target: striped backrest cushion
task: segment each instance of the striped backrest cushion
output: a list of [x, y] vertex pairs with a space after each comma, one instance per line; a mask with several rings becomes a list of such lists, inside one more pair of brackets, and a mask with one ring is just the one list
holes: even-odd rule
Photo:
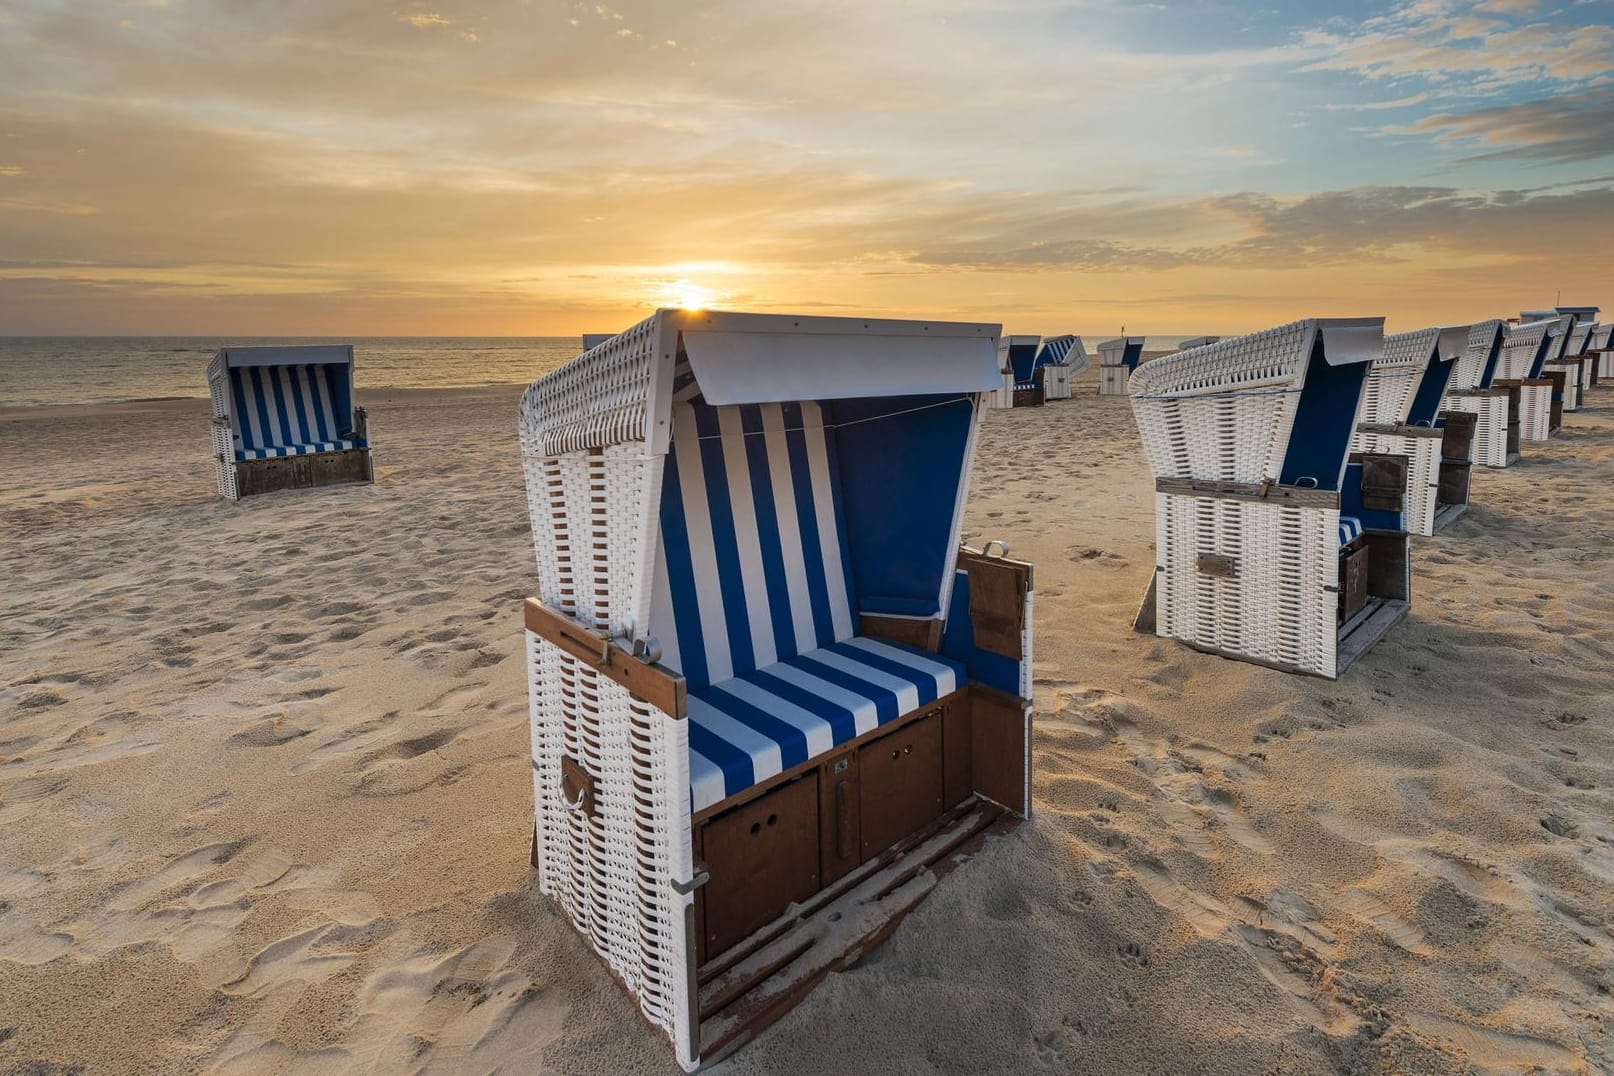
[[337, 416], [333, 405], [334, 395], [327, 368], [318, 364], [232, 367], [230, 376], [236, 419], [234, 434], [237, 451], [338, 441], [351, 422], [351, 416]]
[[662, 645], [664, 663], [682, 672], [692, 691], [855, 635], [854, 591], [840, 495], [833, 433], [826, 431], [821, 407], [813, 402], [713, 407], [701, 402], [674, 402], [672, 446], [665, 462], [650, 632]]

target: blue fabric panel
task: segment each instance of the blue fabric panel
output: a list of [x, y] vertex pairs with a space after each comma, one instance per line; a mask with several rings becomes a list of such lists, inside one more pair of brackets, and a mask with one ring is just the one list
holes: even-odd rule
[[1128, 370], [1135, 370], [1141, 359], [1143, 350], [1143, 342], [1135, 342], [1126, 345], [1123, 352], [1123, 363]]
[[900, 608], [911, 615], [928, 616], [938, 613], [942, 584], [955, 555], [954, 519], [975, 411], [971, 395], [836, 400], [833, 405], [836, 449], [839, 460], [846, 535], [851, 555], [857, 608]]
[[748, 673], [739, 678], [759, 686], [773, 694], [822, 718], [830, 724], [837, 743], [849, 741], [857, 735], [853, 713], [845, 707], [796, 684], [769, 673], [766, 668]]
[[1432, 360], [1426, 367], [1410, 408], [1408, 421], [1411, 426], [1432, 426], [1438, 416], [1440, 402], [1447, 388], [1457, 360]]
[[1036, 364], [1037, 345], [1011, 345], [1008, 349], [1008, 362], [1016, 382], [1029, 382]]
[[836, 686], [859, 694], [875, 702], [881, 724], [900, 716], [901, 708], [896, 694], [889, 689], [863, 681], [856, 676], [841, 669], [830, 666], [815, 658], [809, 653], [792, 659], [793, 666]]
[[332, 432], [334, 436], [351, 429], [354, 403], [352, 390], [351, 375], [352, 367], [342, 364], [330, 364], [323, 368], [326, 387], [337, 429]]
[[1477, 388], [1489, 388], [1492, 384], [1503, 348], [1505, 332], [1499, 331], [1495, 334], [1481, 377], [1478, 382]]
[[663, 470], [662, 499], [660, 513], [660, 527], [669, 583], [671, 611], [675, 620], [680, 656], [680, 670], [690, 691], [705, 686], [710, 682], [699, 612], [699, 597], [695, 580], [687, 521], [684, 513], [678, 468], [675, 461], [676, 445], [672, 445]]
[[964, 665], [969, 680], [978, 682], [1016, 696], [1020, 696], [1020, 662], [978, 649], [975, 644], [972, 622], [969, 615], [969, 584], [967, 572], [959, 570], [954, 573], [953, 591], [942, 639], [942, 654]]
[[1552, 338], [1543, 333], [1543, 338], [1539, 345], [1530, 369], [1529, 378], [1534, 379], [1540, 379], [1546, 357], [1551, 350], [1554, 342]]
[[[809, 565], [823, 565], [824, 557], [819, 530], [816, 525], [817, 511], [809, 470], [807, 443], [799, 404], [787, 404], [783, 408], [787, 432], [787, 445], [804, 560]], [[816, 636], [812, 645], [822, 645], [834, 640], [835, 634], [826, 580], [821, 572], [809, 572], [808, 581], [812, 613]], [[838, 476], [832, 470], [832, 481]]]
[[783, 549], [772, 486], [773, 477], [770, 472], [761, 409], [752, 405], [741, 408], [742, 427], [746, 434], [745, 444], [751, 491], [757, 522], [768, 603], [776, 645], [785, 653], [794, 653], [810, 647], [808, 641], [795, 639]]
[[1318, 339], [1310, 359], [1280, 478], [1281, 484], [1294, 485], [1302, 479], [1314, 479], [1319, 490], [1337, 490], [1354, 428], [1364, 380], [1370, 364], [1363, 362], [1331, 367], [1323, 357], [1322, 342]]
[[756, 663], [740, 564], [740, 555], [719, 423], [715, 409], [703, 406], [694, 409], [705, 481], [705, 489], [712, 522], [712, 540], [717, 561], [720, 595], [733, 666], [737, 670], [756, 668]]
[[859, 611], [866, 614], [919, 617], [933, 617], [937, 611], [937, 603], [933, 600], [878, 597], [860, 599]]
[[1347, 545], [1361, 535], [1363, 528], [1361, 520], [1355, 517], [1341, 516], [1339, 520], [1339, 540], [1342, 547]]

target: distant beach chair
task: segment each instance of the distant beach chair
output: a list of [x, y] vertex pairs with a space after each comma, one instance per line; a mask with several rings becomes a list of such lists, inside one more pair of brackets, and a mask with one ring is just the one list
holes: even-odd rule
[[1038, 369], [1037, 358], [1041, 339], [1040, 335], [1004, 335], [999, 341], [997, 353], [1002, 380], [989, 404], [998, 409], [1044, 405], [1046, 398], [1043, 373]]
[[1100, 364], [1100, 382], [1099, 391], [1101, 395], [1126, 395], [1128, 391], [1128, 380], [1142, 360], [1145, 337], [1134, 336], [1113, 339], [1100, 343], [1098, 349]]
[[233, 501], [247, 495], [332, 484], [374, 481], [365, 409], [354, 405], [353, 356], [352, 346], [317, 346], [233, 347], [220, 349], [209, 363], [208, 376], [212, 406], [212, 442], [218, 493]]
[[521, 440], [538, 565], [539, 596], [525, 603], [536, 815], [532, 856], [541, 890], [563, 909], [689, 1072], [743, 1044], [800, 1000], [818, 981], [875, 946], [986, 833], [1007, 828], [1030, 810], [1031, 568], [989, 544], [983, 552], [957, 545], [984, 396], [999, 387], [998, 326], [663, 310], [533, 383], [522, 400]]
[[1082, 338], [1078, 335], [1068, 334], [1044, 339], [1037, 354], [1035, 369], [1042, 374], [1046, 400], [1061, 400], [1072, 398], [1072, 381], [1088, 368], [1089, 358]]
[[1366, 453], [1352, 461], [1349, 447], [1369, 367], [1383, 352], [1383, 319], [1308, 319], [1143, 363], [1129, 380], [1132, 405], [1156, 482], [1156, 570], [1134, 627], [1206, 651], [1291, 671], [1334, 678], [1407, 614], [1410, 600], [1409, 539], [1402, 520], [1408, 466], [1403, 456]]
[[[1462, 459], [1493, 468], [1504, 468], [1518, 458], [1520, 445], [1519, 416], [1514, 403], [1518, 390], [1493, 386], [1508, 331], [1507, 323], [1498, 318], [1471, 325], [1462, 357], [1456, 363], [1440, 410], [1446, 431], [1443, 440], [1443, 462], [1448, 466]], [[1465, 435], [1469, 446], [1466, 454], [1461, 448]]]
[[1537, 320], [1557, 322], [1559, 331], [1553, 338], [1542, 363], [1539, 377], [1552, 380], [1554, 384], [1551, 397], [1549, 425], [1549, 434], [1556, 434], [1562, 428], [1562, 415], [1578, 411], [1582, 377], [1582, 365], [1578, 357], [1569, 351], [1569, 345], [1573, 337], [1576, 320], [1574, 315], [1551, 310], [1521, 313], [1521, 322], [1526, 323]]
[[1576, 364], [1577, 379], [1576, 409], [1588, 406], [1588, 392], [1599, 381], [1599, 357], [1591, 352], [1593, 336], [1600, 329], [1596, 317], [1600, 308], [1592, 306], [1556, 308], [1559, 314], [1570, 316], [1573, 320], [1568, 341], [1564, 350], [1564, 361]]
[[1562, 386], [1564, 376], [1560, 371], [1556, 377], [1546, 377], [1544, 367], [1564, 330], [1561, 320], [1555, 314], [1551, 319], [1526, 322], [1509, 327], [1491, 386], [1510, 390], [1510, 414], [1518, 416], [1520, 443], [1546, 441], [1561, 422]]
[[1600, 387], [1605, 383], [1614, 384], [1614, 346], [1611, 346], [1611, 335], [1614, 335], [1614, 324], [1604, 325], [1596, 324], [1590, 333], [1585, 353], [1594, 360], [1592, 382], [1594, 386]]
[[[1351, 442], [1352, 452], [1405, 456], [1409, 462], [1404, 517], [1407, 532], [1427, 537], [1462, 514], [1468, 503], [1468, 464], [1466, 457], [1444, 469], [1446, 427], [1440, 416], [1440, 404], [1457, 363], [1466, 350], [1471, 325], [1431, 328], [1384, 336], [1382, 355], [1372, 363], [1366, 382], [1357, 427]], [[1465, 457], [1470, 445], [1466, 439], [1461, 446]]]

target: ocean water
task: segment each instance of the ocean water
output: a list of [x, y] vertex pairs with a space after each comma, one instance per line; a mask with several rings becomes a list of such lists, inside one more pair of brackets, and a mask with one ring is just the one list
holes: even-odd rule
[[433, 388], [526, 383], [575, 356], [582, 350], [580, 337], [478, 338], [327, 338], [239, 337], [0, 337], [0, 407], [101, 403], [160, 398], [208, 396], [206, 367], [213, 354], [222, 346], [335, 343], [352, 344], [355, 349], [355, 378], [359, 388]]
[[[370, 338], [200, 337], [0, 337], [0, 407], [103, 403], [162, 398], [207, 396], [206, 367], [213, 354], [222, 346], [335, 343], [355, 346], [355, 377], [359, 388], [437, 388], [526, 383], [576, 356], [581, 349], [580, 337], [466, 338], [428, 337]], [[1148, 351], [1171, 350], [1188, 336], [1147, 336]], [[1091, 365], [1097, 366], [1097, 345], [1111, 334], [1085, 334]]]

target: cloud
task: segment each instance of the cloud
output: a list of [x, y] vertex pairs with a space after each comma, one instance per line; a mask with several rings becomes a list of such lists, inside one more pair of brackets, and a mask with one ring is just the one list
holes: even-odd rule
[[1614, 88], [1490, 107], [1463, 113], [1449, 113], [1430, 116], [1392, 131], [1433, 136], [1437, 142], [1460, 147], [1474, 147], [1481, 151], [1466, 159], [1533, 159], [1556, 162], [1590, 161], [1614, 154]]
[[395, 12], [394, 17], [399, 21], [420, 29], [438, 26], [446, 27], [451, 25], [451, 20], [434, 11], [415, 11], [417, 12], [401, 13]]

